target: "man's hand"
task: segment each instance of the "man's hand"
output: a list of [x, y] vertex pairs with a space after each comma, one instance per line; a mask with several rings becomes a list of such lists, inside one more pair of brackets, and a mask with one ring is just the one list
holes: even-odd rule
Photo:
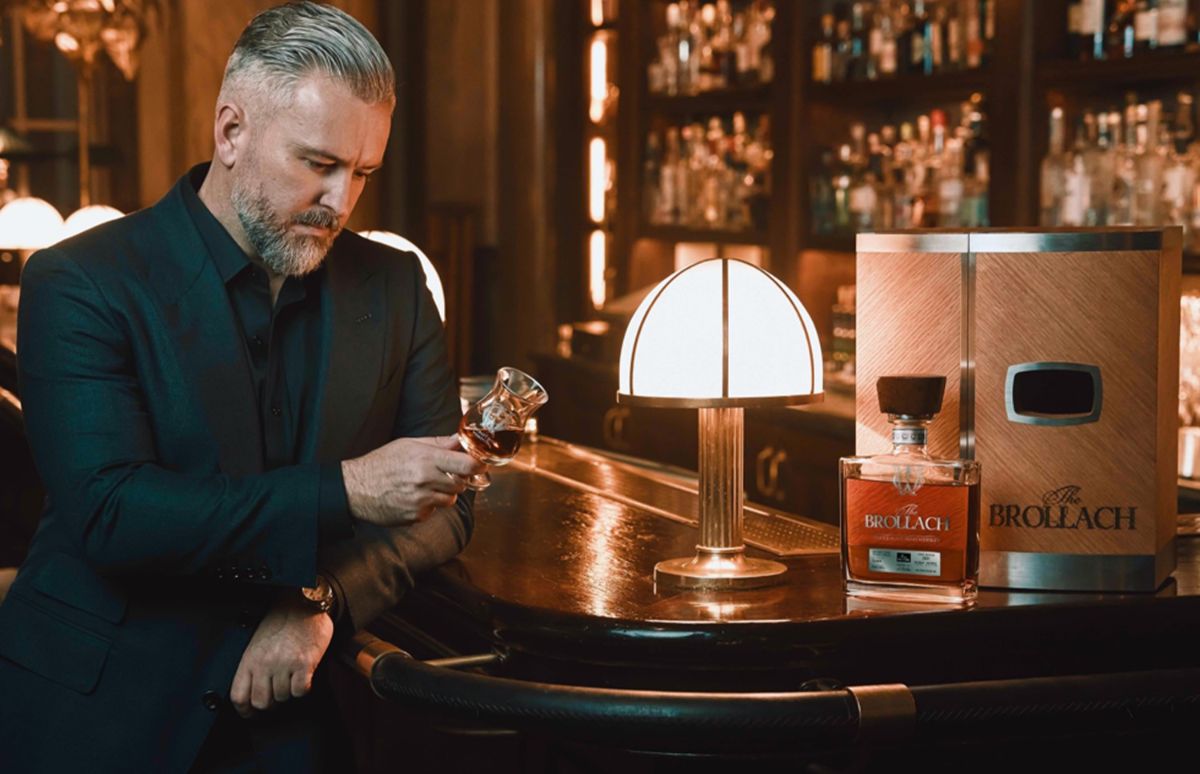
[[438, 437], [397, 439], [361, 457], [342, 462], [342, 470], [351, 513], [357, 519], [381, 526], [399, 526], [426, 518], [436, 508], [453, 506], [459, 493], [464, 490], [466, 477], [486, 470], [486, 466], [461, 450], [456, 435]]
[[315, 611], [302, 600], [298, 591], [291, 590], [296, 599], [281, 598], [262, 620], [243, 654], [230, 690], [230, 700], [241, 717], [251, 717], [255, 710], [267, 710], [277, 703], [304, 696], [310, 691], [314, 672], [329, 644], [335, 627], [328, 613]]

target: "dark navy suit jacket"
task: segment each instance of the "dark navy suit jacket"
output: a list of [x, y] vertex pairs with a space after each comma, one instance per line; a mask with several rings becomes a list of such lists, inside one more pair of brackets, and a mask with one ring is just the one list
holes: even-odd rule
[[19, 372], [29, 443], [47, 490], [47, 506], [29, 555], [0, 611], [0, 771], [186, 771], [212, 725], [214, 699], [226, 699], [239, 658], [279, 586], [312, 586], [318, 568], [332, 576], [346, 610], [338, 628], [358, 629], [392, 605], [411, 586], [413, 573], [447, 560], [464, 547], [472, 526], [469, 498], [417, 525], [385, 530], [358, 523], [354, 538], [318, 546], [318, 466], [363, 454], [395, 437], [449, 434], [461, 416], [440, 322], [416, 258], [345, 231], [326, 258], [328, 306], [318, 428], [301, 464], [265, 471], [251, 374], [224, 286], [186, 210], [180, 190], [183, 180], [156, 205], [33, 255], [23, 272], [19, 325]]

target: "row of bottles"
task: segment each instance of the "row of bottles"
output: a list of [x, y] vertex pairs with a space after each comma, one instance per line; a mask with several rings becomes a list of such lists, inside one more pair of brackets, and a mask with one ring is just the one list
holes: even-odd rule
[[1182, 225], [1185, 231], [1185, 248], [1194, 250], [1200, 247], [1200, 144], [1195, 140], [1194, 99], [1190, 92], [1181, 92], [1167, 111], [1160, 100], [1139, 102], [1136, 94], [1129, 93], [1123, 110], [1089, 110], [1076, 117], [1074, 131], [1068, 146], [1065, 111], [1056, 107], [1050, 112], [1049, 149], [1041, 164], [1040, 191], [1040, 222], [1045, 226]]
[[728, 118], [713, 116], [706, 120], [650, 132], [647, 139], [643, 197], [646, 218], [652, 223], [727, 230], [766, 230], [771, 183], [770, 168], [773, 155], [768, 116], [759, 116], [751, 127], [743, 113], [737, 112]]
[[772, 24], [775, 14], [774, 5], [766, 0], [752, 0], [734, 3], [729, 0], [680, 0], [665, 5], [666, 32], [657, 39], [657, 55], [646, 68], [649, 92], [671, 95], [689, 95], [724, 89], [753, 87], [773, 81], [774, 57], [772, 49]]
[[1189, 12], [1187, 0], [1087, 0], [1073, 0], [1068, 7], [1067, 16], [1068, 44], [1072, 55], [1081, 59], [1110, 59], [1127, 58], [1159, 49], [1179, 48], [1196, 39], [1196, 16]]
[[995, 0], [879, 0], [875, 2], [825, 3], [827, 12], [820, 15], [820, 30], [812, 49], [812, 79], [822, 83], [887, 78], [905, 74], [924, 74], [980, 68], [990, 57], [995, 28]]
[[849, 142], [823, 152], [820, 167], [811, 179], [810, 194], [813, 232], [820, 234], [851, 233], [859, 230], [930, 227], [967, 227], [988, 225], [989, 154], [985, 115], [979, 94], [961, 105], [958, 124], [952, 126], [943, 110], [934, 110], [898, 127], [889, 124], [869, 133], [863, 123], [851, 124]]

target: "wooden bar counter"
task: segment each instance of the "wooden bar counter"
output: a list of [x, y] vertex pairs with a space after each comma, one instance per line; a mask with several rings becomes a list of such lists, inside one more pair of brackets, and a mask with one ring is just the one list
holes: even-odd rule
[[[977, 736], [987, 746], [1028, 732], [1019, 717], [1044, 718], [1050, 738], [1102, 734], [1109, 740], [1148, 732], [1161, 738], [1200, 710], [1200, 542], [1178, 538], [1179, 566], [1172, 579], [1154, 595], [1120, 595], [982, 590], [973, 610], [866, 603], [844, 597], [834, 527], [816, 522], [796, 528], [826, 547], [784, 556], [749, 550], [784, 561], [789, 569], [779, 586], [733, 593], [659, 592], [653, 587], [652, 566], [661, 559], [691, 554], [695, 540], [696, 496], [687, 479], [545, 438], [526, 445], [513, 465], [493, 471], [494, 484], [476, 499], [476, 532], [463, 555], [420, 580], [416, 593], [372, 627], [373, 633], [423, 660], [492, 653], [498, 658], [485, 670], [491, 677], [600, 691], [753, 693], [794, 692], [848, 696], [848, 724], [870, 709], [854, 686], [897, 686], [927, 710], [939, 701], [938, 691], [976, 689], [995, 698], [990, 709], [942, 713], [939, 724], [951, 717], [955, 744]], [[431, 711], [456, 728], [497, 728], [497, 719], [476, 707], [460, 713], [435, 700]], [[823, 748], [817, 738], [798, 733], [749, 745], [760, 753], [796, 754]], [[832, 723], [825, 736], [826, 748], [888, 742]], [[778, 515], [749, 507], [748, 540], [778, 531]], [[582, 728], [579, 736], [603, 747], [652, 748], [639, 735], [607, 740]], [[918, 712], [906, 744], [941, 744]], [[541, 730], [557, 739], [573, 736], [568, 726], [556, 722]], [[537, 735], [537, 717], [516, 724]], [[388, 700], [390, 689], [376, 680], [375, 691]], [[1096, 712], [1109, 713], [1107, 722], [1094, 724]], [[1039, 709], [1012, 709], [1027, 699]], [[626, 702], [636, 715], [637, 693]], [[421, 707], [406, 699], [410, 712]]]

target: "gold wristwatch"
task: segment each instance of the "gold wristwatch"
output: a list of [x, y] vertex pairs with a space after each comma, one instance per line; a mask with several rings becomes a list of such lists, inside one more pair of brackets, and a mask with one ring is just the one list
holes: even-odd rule
[[326, 577], [318, 573], [316, 586], [312, 587], [301, 587], [300, 591], [304, 598], [316, 611], [330, 613], [331, 617], [335, 599], [332, 588]]

